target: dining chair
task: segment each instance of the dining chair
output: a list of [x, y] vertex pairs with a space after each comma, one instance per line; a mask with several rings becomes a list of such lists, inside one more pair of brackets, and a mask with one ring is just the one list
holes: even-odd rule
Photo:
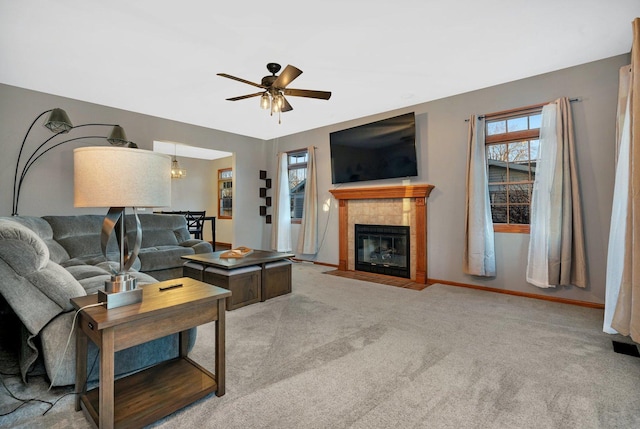
[[185, 214], [188, 229], [189, 233], [193, 234], [194, 238], [199, 239], [203, 239], [203, 229], [206, 211], [187, 211]]

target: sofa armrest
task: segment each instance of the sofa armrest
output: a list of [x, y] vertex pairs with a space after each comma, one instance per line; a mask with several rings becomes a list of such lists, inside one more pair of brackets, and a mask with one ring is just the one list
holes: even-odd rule
[[14, 311], [32, 334], [37, 334], [47, 322], [58, 314], [72, 309], [70, 298], [86, 295], [84, 288], [61, 266], [49, 260], [49, 253], [46, 245], [40, 237], [32, 231], [24, 226], [12, 221], [0, 221], [0, 284], [0, 291]]

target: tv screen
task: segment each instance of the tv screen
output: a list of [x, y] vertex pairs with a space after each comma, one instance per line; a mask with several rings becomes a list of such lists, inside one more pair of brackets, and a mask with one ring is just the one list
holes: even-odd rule
[[417, 176], [417, 160], [415, 142], [415, 113], [410, 113], [335, 132], [330, 133], [330, 144], [332, 176], [332, 184], [405, 177]]

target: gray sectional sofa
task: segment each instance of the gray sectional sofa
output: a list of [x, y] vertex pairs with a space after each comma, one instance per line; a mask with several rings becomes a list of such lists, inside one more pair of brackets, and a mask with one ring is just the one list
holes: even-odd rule
[[[41, 354], [48, 377], [56, 385], [67, 385], [75, 383], [75, 341], [71, 340], [65, 354], [65, 348], [72, 332], [73, 312], [69, 298], [95, 293], [104, 287], [104, 282], [110, 278], [110, 267], [117, 268], [119, 256], [115, 239], [109, 241], [106, 260], [101, 250], [100, 237], [103, 215], [81, 215], [76, 216], [12, 217], [0, 217], [0, 293], [18, 317], [22, 325], [20, 359], [20, 367], [24, 382], [29, 370]], [[191, 238], [183, 215], [141, 214], [142, 234], [142, 247], [132, 272], [140, 286], [182, 276], [183, 255], [212, 252], [209, 242]], [[177, 335], [172, 335], [116, 353], [116, 370], [118, 374], [128, 373], [177, 355]], [[92, 344], [89, 353], [89, 366], [94, 360], [97, 350]], [[133, 230], [134, 219], [129, 215], [126, 220], [129, 230]], [[98, 368], [93, 368], [92, 375], [97, 374]], [[196, 341], [194, 331], [190, 341]]]

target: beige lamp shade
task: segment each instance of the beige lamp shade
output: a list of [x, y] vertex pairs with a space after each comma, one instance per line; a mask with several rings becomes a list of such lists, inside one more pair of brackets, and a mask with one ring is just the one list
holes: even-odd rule
[[109, 146], [107, 147], [84, 147], [74, 149], [74, 207], [165, 207], [171, 205], [171, 179], [170, 175], [171, 161], [170, 156], [146, 150]]

